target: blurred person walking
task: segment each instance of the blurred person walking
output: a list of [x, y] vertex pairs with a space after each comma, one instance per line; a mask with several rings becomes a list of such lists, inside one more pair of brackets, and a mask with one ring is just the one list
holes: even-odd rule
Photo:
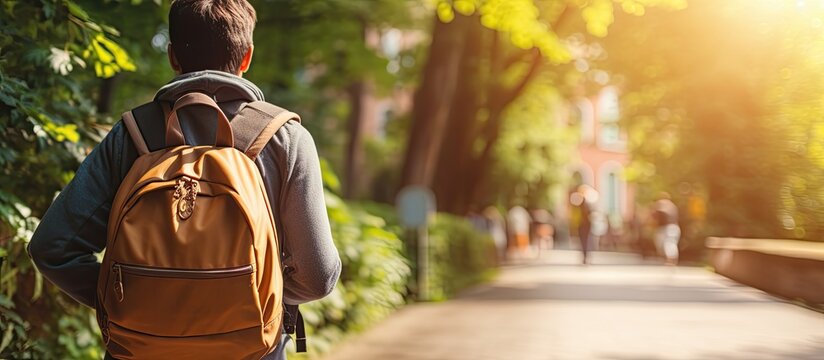
[[510, 243], [517, 252], [522, 255], [527, 252], [530, 244], [530, 224], [532, 220], [528, 211], [524, 208], [520, 206], [514, 206], [507, 212], [507, 227], [511, 241]]
[[499, 262], [506, 260], [507, 239], [506, 228], [504, 219], [499, 210], [494, 206], [487, 206], [483, 211], [483, 217], [485, 218], [487, 231], [491, 236], [496, 247]]
[[582, 254], [582, 264], [589, 264], [589, 253], [593, 242], [592, 237], [593, 218], [594, 208], [598, 199], [598, 194], [595, 189], [587, 185], [580, 185], [570, 196], [570, 202], [573, 207], [578, 213], [578, 219], [577, 228]]
[[541, 252], [544, 248], [549, 249], [553, 249], [554, 245], [554, 221], [552, 215], [546, 209], [536, 209], [532, 211], [532, 230], [533, 240], [532, 238], [533, 247], [537, 249], [538, 257], [540, 257]]
[[678, 246], [681, 235], [681, 230], [678, 223], [679, 217], [677, 206], [672, 202], [669, 193], [663, 192], [659, 194], [657, 201], [653, 202], [652, 213], [653, 219], [656, 225], [655, 238], [655, 243], [658, 253], [664, 255], [668, 265], [676, 265], [679, 257], [679, 250]]

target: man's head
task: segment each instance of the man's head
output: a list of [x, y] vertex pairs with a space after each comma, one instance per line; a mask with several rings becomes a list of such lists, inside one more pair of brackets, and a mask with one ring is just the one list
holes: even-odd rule
[[252, 35], [256, 20], [256, 11], [246, 0], [172, 0], [169, 16], [169, 27], [171, 42], [169, 46], [169, 61], [177, 73], [185, 73], [204, 70], [217, 70], [239, 75], [249, 69], [253, 50]]

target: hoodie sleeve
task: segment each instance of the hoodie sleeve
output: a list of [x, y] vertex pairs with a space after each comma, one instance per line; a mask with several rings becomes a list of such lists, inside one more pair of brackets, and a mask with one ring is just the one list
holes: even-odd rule
[[108, 218], [114, 196], [122, 178], [121, 160], [126, 143], [124, 130], [119, 122], [104, 139], [84, 160], [71, 181], [60, 193], [43, 216], [28, 246], [28, 251], [35, 265], [42, 274], [64, 292], [81, 303], [90, 307], [95, 306], [97, 282], [100, 265], [95, 254], [102, 251], [106, 244]]
[[275, 215], [278, 228], [278, 235], [282, 245], [284, 272], [284, 301], [291, 306], [319, 299], [327, 295], [334, 289], [341, 271], [341, 261], [337, 250], [333, 242], [326, 207], [319, 160], [314, 142], [309, 132], [297, 122], [290, 121], [279, 130], [260, 155], [261, 167]]

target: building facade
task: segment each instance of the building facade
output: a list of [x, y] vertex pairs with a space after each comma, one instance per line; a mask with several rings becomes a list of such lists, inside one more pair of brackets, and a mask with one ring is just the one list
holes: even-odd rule
[[[592, 233], [600, 238], [600, 244], [617, 245], [622, 240], [625, 229], [634, 216], [634, 188], [625, 180], [625, 170], [630, 160], [626, 132], [621, 129], [620, 122], [619, 91], [615, 86], [603, 87], [595, 96], [579, 96], [570, 100], [567, 115], [569, 124], [579, 129], [579, 137], [576, 152], [569, 170], [571, 178], [570, 191], [583, 184], [588, 185], [596, 190], [598, 194], [594, 209]], [[567, 209], [566, 213], [573, 238], [576, 234], [573, 229], [575, 220]]]

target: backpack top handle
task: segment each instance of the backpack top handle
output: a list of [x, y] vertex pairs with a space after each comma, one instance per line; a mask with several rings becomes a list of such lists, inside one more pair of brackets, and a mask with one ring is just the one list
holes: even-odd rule
[[234, 147], [234, 142], [232, 129], [229, 121], [224, 113], [213, 99], [207, 95], [202, 93], [194, 92], [183, 95], [176, 101], [169, 114], [166, 123], [166, 131], [165, 138], [167, 147], [181, 146], [186, 144], [184, 135], [178, 117], [177, 111], [188, 106], [201, 105], [213, 108], [217, 113], [217, 122], [215, 138], [215, 146], [222, 147]]

